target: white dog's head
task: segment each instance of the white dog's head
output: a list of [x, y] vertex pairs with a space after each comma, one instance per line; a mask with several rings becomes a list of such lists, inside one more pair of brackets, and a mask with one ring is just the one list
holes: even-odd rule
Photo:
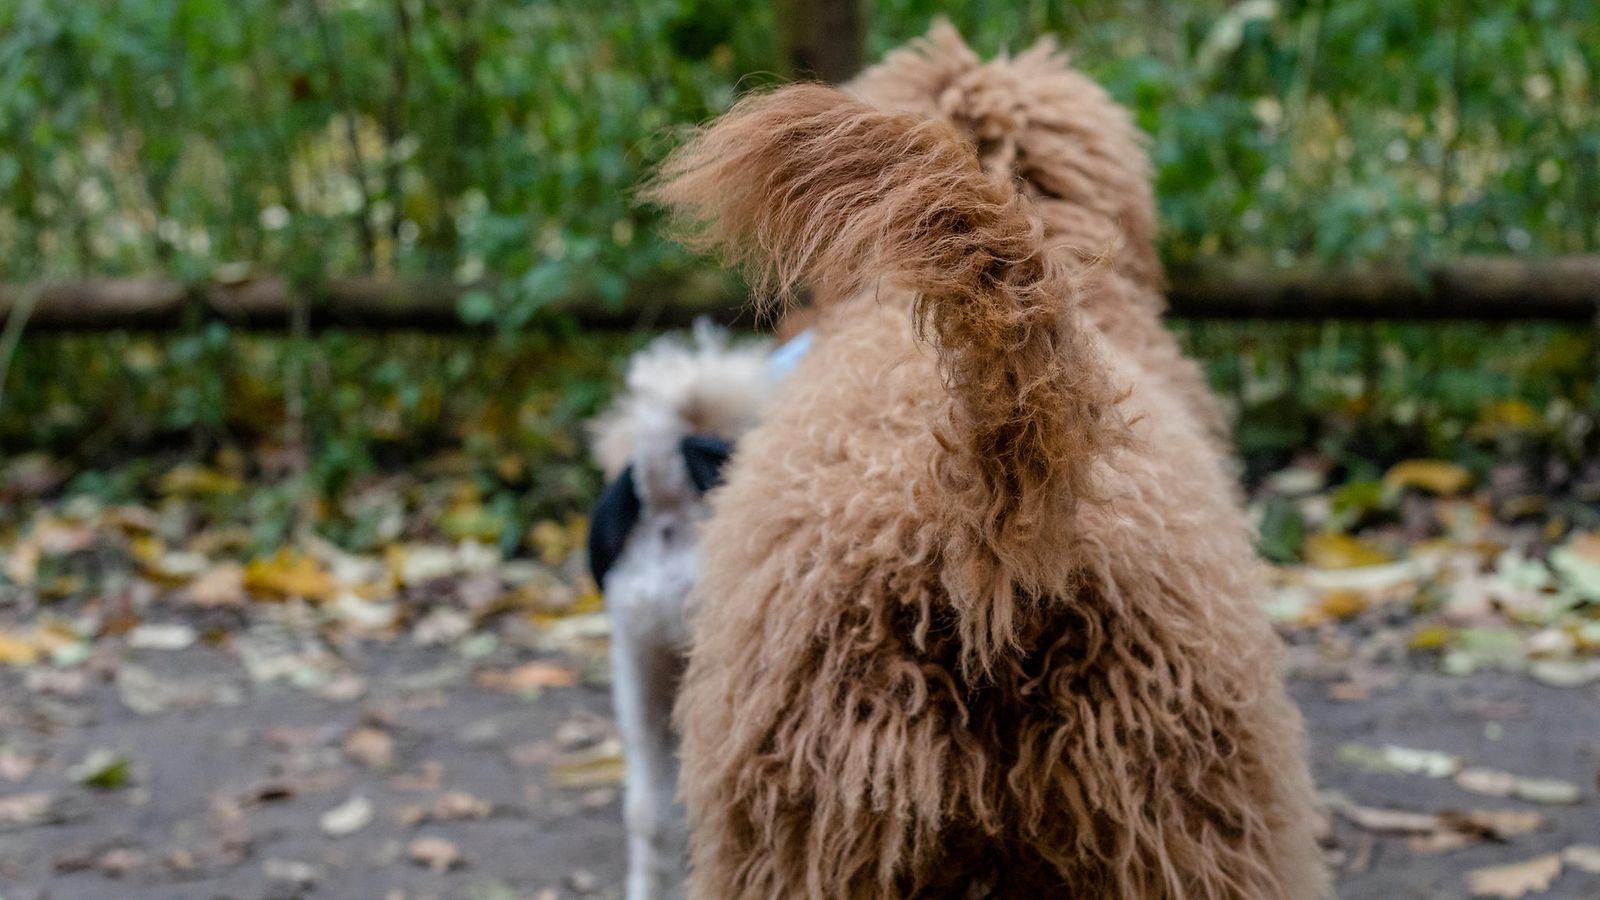
[[653, 545], [652, 555], [692, 554], [692, 531], [706, 512], [702, 494], [716, 481], [715, 467], [741, 435], [755, 424], [771, 394], [774, 381], [768, 362], [769, 346], [764, 342], [733, 342], [727, 332], [704, 321], [697, 323], [691, 336], [669, 335], [657, 339], [630, 359], [623, 393], [589, 426], [595, 457], [610, 483], [591, 526], [591, 553], [598, 580], [603, 571], [620, 558], [633, 530], [642, 532], [633, 543]]

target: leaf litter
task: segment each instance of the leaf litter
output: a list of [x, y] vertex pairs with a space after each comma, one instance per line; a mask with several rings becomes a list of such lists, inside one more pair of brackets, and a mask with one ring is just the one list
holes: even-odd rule
[[[283, 490], [223, 467], [188, 465], [154, 475], [144, 493], [114, 501], [42, 492], [0, 520], [0, 670], [21, 670], [40, 696], [78, 697], [104, 678], [125, 706], [142, 717], [247, 701], [254, 691], [287, 688], [332, 703], [364, 702], [372, 690], [425, 708], [437, 691], [465, 684], [541, 703], [545, 695], [604, 680], [609, 621], [582, 564], [582, 517], [536, 519], [524, 524], [487, 501], [465, 473], [359, 479], [331, 503], [290, 503], [295, 520], [276, 530], [262, 528], [261, 510], [282, 504]], [[1296, 661], [1340, 673], [1328, 682], [1329, 695], [1352, 703], [1397, 688], [1396, 659], [1452, 677], [1489, 669], [1512, 671], [1555, 689], [1582, 690], [1600, 683], [1600, 521], [1574, 514], [1555, 496], [1531, 516], [1499, 495], [1482, 471], [1439, 460], [1411, 460], [1362, 481], [1330, 477], [1334, 465], [1302, 460], [1263, 480], [1250, 499], [1264, 538], [1279, 547], [1266, 604]], [[1429, 811], [1343, 802], [1332, 810], [1352, 828], [1404, 842], [1412, 854], [1444, 853], [1479, 842], [1518, 843], [1547, 828], [1545, 809], [1591, 802], [1583, 786], [1553, 778], [1505, 773], [1449, 750], [1350, 743], [1336, 757], [1354, 769], [1451, 782], [1467, 800]], [[328, 795], [313, 820], [326, 835], [481, 818], [495, 814], [491, 802], [448, 787], [438, 762], [405, 757], [392, 721], [377, 718], [299, 751], [313, 768], [281, 779], [262, 796]], [[568, 723], [553, 740], [512, 747], [510, 758], [582, 804], [604, 801], [624, 779], [621, 749], [610, 723]], [[320, 752], [384, 774], [391, 789], [421, 792], [420, 800], [380, 817], [371, 798], [334, 779], [319, 786]], [[440, 649], [433, 666], [379, 678], [355, 668], [352, 647]], [[58, 816], [59, 797], [29, 790], [0, 796], [0, 827], [30, 827]], [[1534, 890], [1549, 876], [1549, 856], [1473, 876], [1474, 891]], [[109, 790], [133, 783], [133, 760], [113, 750], [73, 768], [86, 784]], [[457, 844], [430, 834], [394, 851], [429, 869], [448, 872], [464, 863]], [[247, 808], [221, 807], [213, 858], [238, 857], [248, 848]], [[1600, 868], [1600, 850], [1580, 843], [1555, 856], [1557, 867], [1582, 875]], [[226, 668], [203, 677], [175, 675], [164, 660], [187, 653], [222, 661]], [[310, 883], [314, 873], [276, 859], [273, 880]], [[1489, 811], [1473, 807], [1472, 796], [1534, 806]], [[1293, 510], [1288, 518], [1262, 514], [1267, 505]], [[348, 529], [349, 510], [371, 526]]]

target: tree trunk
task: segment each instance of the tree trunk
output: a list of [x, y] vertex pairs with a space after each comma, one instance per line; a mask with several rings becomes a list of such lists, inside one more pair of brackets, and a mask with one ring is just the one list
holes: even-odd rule
[[861, 67], [864, 55], [867, 14], [865, 0], [773, 0], [783, 71], [791, 78], [837, 83], [849, 80]]

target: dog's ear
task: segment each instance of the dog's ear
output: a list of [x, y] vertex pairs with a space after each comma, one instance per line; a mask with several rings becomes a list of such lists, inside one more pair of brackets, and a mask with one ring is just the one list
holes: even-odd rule
[[631, 464], [604, 490], [591, 514], [588, 541], [589, 565], [595, 584], [603, 590], [605, 576], [620, 555], [630, 532], [638, 521], [642, 506], [635, 484]]
[[731, 455], [732, 446], [727, 440], [713, 435], [688, 435], [681, 440], [680, 448], [692, 481], [699, 492], [703, 494], [721, 483], [721, 470]]

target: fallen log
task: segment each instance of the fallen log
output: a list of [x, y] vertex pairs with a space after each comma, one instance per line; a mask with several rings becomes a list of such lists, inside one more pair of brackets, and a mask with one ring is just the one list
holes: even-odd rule
[[[1600, 308], [1600, 255], [1540, 259], [1478, 256], [1445, 261], [1421, 271], [1395, 265], [1340, 269], [1278, 268], [1221, 261], [1173, 269], [1169, 295], [1173, 316], [1192, 319], [1355, 320], [1595, 321]], [[224, 282], [185, 283], [169, 279], [107, 279], [42, 284], [26, 328], [39, 331], [166, 330], [215, 319], [241, 328], [284, 329], [301, 306], [311, 327], [386, 330], [467, 330], [491, 327], [493, 323], [468, 324], [458, 312], [462, 294], [479, 286], [458, 284], [446, 278], [331, 278], [299, 291], [284, 277], [263, 277]], [[753, 326], [756, 322], [738, 285], [713, 272], [699, 272], [641, 283], [619, 304], [584, 295], [551, 305], [548, 321], [566, 320], [588, 330], [620, 330], [680, 327], [703, 315], [729, 324]], [[26, 292], [20, 285], [0, 285], [0, 321], [4, 321]]]

